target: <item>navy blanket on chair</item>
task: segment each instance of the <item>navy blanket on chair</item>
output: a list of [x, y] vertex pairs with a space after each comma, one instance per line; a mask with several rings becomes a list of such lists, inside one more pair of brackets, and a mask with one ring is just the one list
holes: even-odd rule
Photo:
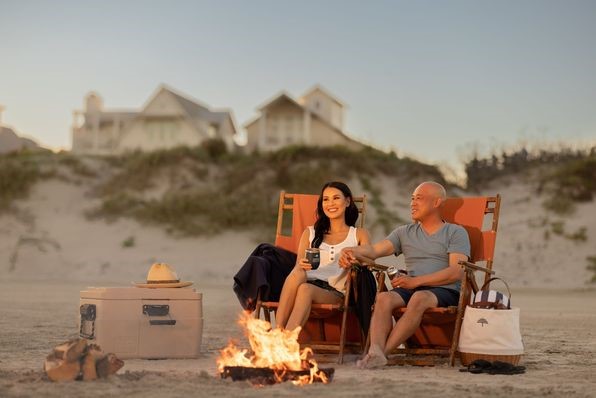
[[286, 250], [267, 243], [262, 243], [257, 246], [234, 277], [234, 284], [233, 289], [237, 296], [240, 303], [245, 310], [254, 311], [259, 291], [261, 292], [261, 301], [278, 301], [285, 280], [294, 267], [296, 262], [296, 254]]

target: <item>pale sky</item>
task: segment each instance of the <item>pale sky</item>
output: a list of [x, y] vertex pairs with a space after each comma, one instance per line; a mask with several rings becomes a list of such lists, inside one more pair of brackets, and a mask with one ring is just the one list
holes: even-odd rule
[[296, 97], [318, 82], [347, 104], [347, 130], [352, 136], [432, 162], [458, 162], [458, 154], [475, 144], [483, 148], [515, 143], [521, 139], [592, 141], [596, 138], [596, 1], [287, 1], [52, 1], [0, 0], [0, 104], [5, 106], [3, 122], [46, 146], [71, 148], [72, 110], [82, 108], [83, 97], [93, 89], [103, 97], [106, 108], [140, 108], [162, 82], [211, 106], [232, 108], [239, 127], [256, 115], [255, 108], [283, 89]]

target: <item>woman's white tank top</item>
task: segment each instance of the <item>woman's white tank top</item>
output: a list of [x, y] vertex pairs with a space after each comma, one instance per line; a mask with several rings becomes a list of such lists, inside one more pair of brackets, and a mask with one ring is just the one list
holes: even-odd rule
[[[347, 235], [344, 241], [334, 245], [330, 245], [324, 242], [319, 245], [320, 253], [320, 264], [319, 269], [307, 271], [307, 279], [311, 280], [318, 279], [328, 282], [330, 286], [341, 292], [345, 292], [345, 282], [349, 271], [338, 266], [338, 262], [341, 250], [348, 247], [358, 246], [357, 231], [356, 227], [350, 227]], [[315, 236], [314, 226], [309, 226], [309, 247], [311, 247]]]

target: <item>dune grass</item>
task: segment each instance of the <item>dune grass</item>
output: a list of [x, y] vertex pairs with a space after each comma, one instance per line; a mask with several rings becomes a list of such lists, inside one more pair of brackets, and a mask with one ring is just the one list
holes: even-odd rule
[[467, 188], [471, 190], [477, 190], [499, 177], [527, 174], [533, 171], [537, 174], [533, 178], [538, 193], [546, 194], [542, 204], [545, 209], [562, 216], [572, 214], [576, 209], [576, 203], [593, 200], [596, 190], [596, 147], [580, 149], [573, 149], [563, 146], [554, 150], [543, 149], [530, 151], [523, 147], [511, 152], [504, 151], [499, 155], [494, 154], [490, 157], [482, 158], [475, 156], [464, 164], [467, 176]]
[[[354, 151], [341, 147], [315, 147], [291, 146], [272, 153], [237, 154], [221, 152], [221, 148], [210, 149], [205, 147], [183, 148], [147, 153], [134, 153], [106, 160], [116, 168], [117, 172], [98, 188], [98, 193], [102, 200], [101, 204], [87, 213], [89, 217], [113, 219], [120, 217], [130, 217], [145, 223], [164, 225], [171, 233], [183, 235], [200, 235], [216, 233], [231, 229], [257, 229], [272, 230], [277, 216], [277, 195], [281, 189], [291, 192], [318, 194], [322, 185], [330, 180], [357, 181], [368, 181], [363, 186], [369, 193], [371, 206], [375, 207], [384, 231], [394, 227], [399, 218], [389, 210], [380, 197], [381, 189], [371, 182], [379, 175], [387, 175], [397, 180], [426, 178], [445, 183], [443, 176], [436, 167], [367, 148], [361, 151]], [[148, 199], [145, 193], [164, 184], [169, 187], [161, 197]]]
[[56, 172], [54, 154], [49, 151], [36, 149], [36, 150], [25, 149], [1, 155], [0, 156], [0, 213], [5, 212], [10, 209], [14, 202], [18, 200], [27, 198], [32, 187], [38, 180], [54, 176]]
[[22, 165], [16, 162], [6, 158], [0, 158], [0, 212], [6, 211], [15, 200], [27, 197], [31, 187], [38, 179], [40, 174], [39, 167], [31, 163]]
[[596, 283], [596, 256], [588, 256], [586, 259], [588, 263], [586, 269], [592, 272], [593, 274], [591, 278], [590, 283]]
[[554, 213], [562, 216], [572, 214], [576, 211], [576, 203], [591, 201], [596, 193], [596, 154], [592, 153], [584, 158], [573, 159], [556, 166], [553, 170], [545, 174], [540, 180], [539, 190], [545, 192], [547, 197], [543, 202], [543, 207], [548, 210]]
[[27, 198], [32, 186], [39, 181], [51, 178], [59, 178], [65, 180], [70, 180], [65, 174], [60, 172], [69, 169], [75, 177], [94, 178], [98, 176], [93, 169], [89, 167], [78, 157], [67, 152], [54, 153], [48, 150], [37, 149], [25, 149], [5, 154], [0, 156], [0, 212], [8, 211], [16, 200]]

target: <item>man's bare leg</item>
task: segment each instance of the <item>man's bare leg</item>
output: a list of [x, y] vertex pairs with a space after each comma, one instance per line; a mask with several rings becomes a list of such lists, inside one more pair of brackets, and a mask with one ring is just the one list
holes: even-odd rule
[[371, 338], [371, 344], [368, 352], [363, 359], [356, 363], [361, 368], [372, 368], [384, 366], [387, 362], [386, 354], [384, 349], [386, 345], [387, 337], [391, 330], [393, 325], [393, 321], [392, 314], [394, 309], [405, 306], [405, 303], [399, 294], [390, 291], [380, 293], [377, 299], [372, 317], [369, 331]]
[[298, 289], [302, 284], [306, 283], [306, 271], [299, 267], [295, 267], [285, 280], [280, 297], [278, 308], [276, 312], [276, 326], [280, 328], [285, 328], [289, 317], [294, 305]]
[[429, 308], [436, 307], [438, 303], [437, 297], [432, 293], [428, 291], [417, 291], [412, 296], [408, 303], [407, 308], [405, 312], [398, 321], [389, 335], [383, 350], [386, 355], [408, 339], [412, 335], [413, 335], [419, 326], [424, 312]]
[[298, 287], [293, 308], [286, 325], [286, 329], [293, 330], [299, 326], [304, 326], [310, 314], [312, 303], [325, 303], [332, 304], [339, 303], [342, 299], [342, 297], [330, 291], [308, 283], [304, 283]]

